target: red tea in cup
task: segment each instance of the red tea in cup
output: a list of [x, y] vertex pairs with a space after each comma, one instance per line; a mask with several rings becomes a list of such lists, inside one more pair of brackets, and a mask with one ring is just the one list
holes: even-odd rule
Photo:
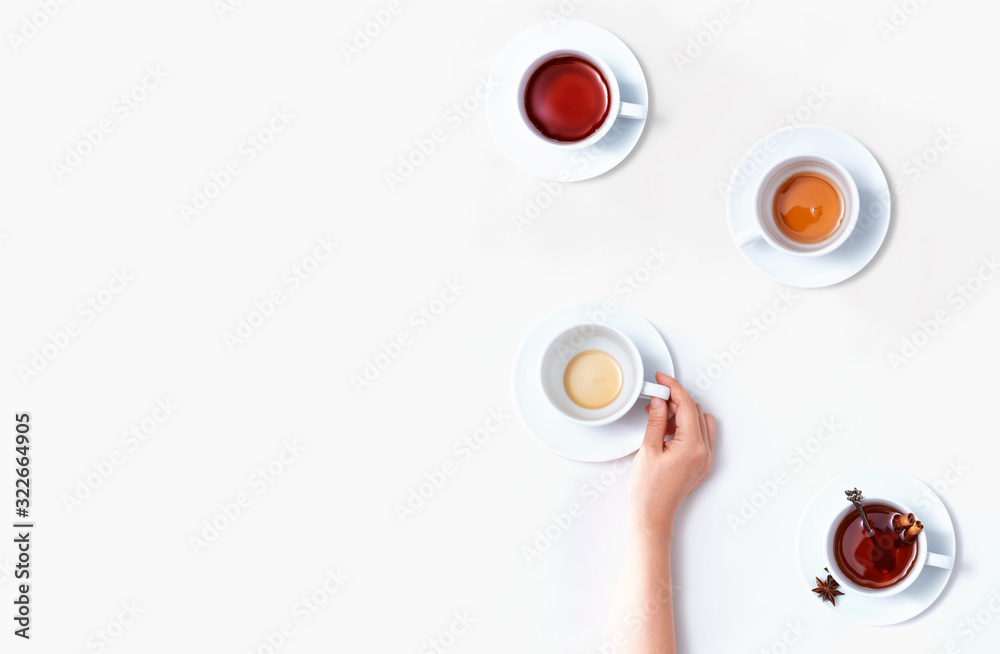
[[610, 112], [611, 90], [608, 81], [597, 66], [586, 58], [576, 55], [560, 55], [543, 62], [531, 75], [525, 87], [523, 100], [527, 118], [541, 135], [553, 141], [570, 143], [584, 140], [599, 130], [608, 118]]
[[918, 554], [918, 541], [907, 542], [901, 533], [893, 528], [893, 518], [903, 513], [898, 508], [882, 503], [863, 504], [863, 508], [874, 533], [874, 539], [867, 533], [861, 517], [856, 511], [852, 511], [842, 520], [835, 533], [833, 547], [833, 552], [836, 563], [842, 573], [848, 580], [861, 587], [876, 590], [888, 588], [902, 581], [912, 570]]

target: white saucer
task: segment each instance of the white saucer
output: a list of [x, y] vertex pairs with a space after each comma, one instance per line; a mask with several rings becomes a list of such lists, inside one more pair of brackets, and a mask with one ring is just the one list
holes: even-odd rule
[[953, 570], [926, 566], [918, 578], [910, 587], [896, 595], [881, 598], [860, 595], [841, 585], [844, 595], [838, 597], [836, 606], [822, 600], [810, 590], [816, 586], [816, 578], [825, 579], [827, 529], [831, 518], [847, 506], [845, 491], [857, 487], [868, 497], [894, 497], [907, 504], [925, 526], [927, 547], [933, 552], [954, 557], [956, 553], [956, 534], [948, 510], [931, 488], [918, 478], [896, 470], [872, 469], [853, 472], [835, 480], [816, 493], [805, 510], [799, 525], [796, 545], [799, 571], [810, 592], [802, 594], [816, 606], [828, 610], [849, 621], [872, 626], [892, 625], [911, 619], [929, 608], [944, 590]]
[[823, 154], [837, 161], [849, 171], [858, 187], [861, 209], [857, 226], [848, 241], [830, 254], [813, 258], [799, 257], [778, 250], [760, 238], [740, 250], [753, 267], [771, 279], [789, 286], [804, 288], [826, 287], [843, 281], [859, 272], [874, 258], [885, 238], [889, 227], [891, 198], [887, 178], [875, 158], [864, 145], [851, 136], [837, 129], [819, 125], [802, 125], [783, 128], [763, 139], [748, 151], [735, 170], [730, 185], [727, 210], [729, 229], [733, 236], [754, 223], [753, 195], [757, 182], [770, 166], [780, 158], [813, 153]]
[[623, 161], [639, 140], [646, 120], [619, 117], [605, 137], [590, 147], [567, 151], [547, 145], [525, 128], [518, 107], [518, 87], [525, 69], [540, 56], [555, 49], [576, 49], [592, 52], [605, 61], [614, 73], [620, 87], [622, 101], [648, 106], [648, 89], [640, 64], [626, 44], [607, 30], [586, 22], [574, 20], [561, 20], [543, 23], [528, 29], [515, 38], [500, 55], [491, 74], [491, 83], [498, 85], [487, 101], [487, 109], [492, 132], [502, 151], [517, 165], [526, 171], [541, 178], [565, 182], [586, 180], [605, 173]]
[[[536, 325], [523, 340], [515, 359], [512, 375], [512, 390], [516, 412], [530, 433], [544, 446], [555, 453], [574, 460], [590, 462], [610, 461], [627, 455], [637, 450], [643, 439], [647, 418], [644, 408], [647, 403], [640, 399], [626, 415], [617, 421], [602, 427], [592, 427], [570, 422], [546, 400], [541, 384], [540, 361], [546, 347], [555, 336], [572, 326], [595, 321], [587, 312], [601, 312], [610, 302], [595, 301], [570, 306], [551, 314]], [[646, 379], [652, 381], [657, 370], [673, 376], [674, 368], [671, 356], [659, 332], [641, 315], [618, 305], [603, 322], [624, 332], [635, 344], [641, 355]]]

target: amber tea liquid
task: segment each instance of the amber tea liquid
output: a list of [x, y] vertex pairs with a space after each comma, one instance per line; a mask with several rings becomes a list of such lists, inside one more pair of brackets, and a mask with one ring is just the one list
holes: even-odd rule
[[841, 194], [836, 184], [822, 174], [814, 172], [800, 172], [792, 175], [779, 186], [775, 195], [773, 211], [777, 227], [788, 238], [795, 242], [805, 244], [813, 244], [822, 242], [834, 235], [840, 226], [844, 215], [844, 205]]

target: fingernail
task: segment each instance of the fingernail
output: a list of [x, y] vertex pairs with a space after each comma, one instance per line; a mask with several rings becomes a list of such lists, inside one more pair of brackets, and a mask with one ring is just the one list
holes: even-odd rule
[[665, 401], [661, 398], [657, 397], [652, 397], [650, 403], [651, 409], [663, 409], [666, 405]]

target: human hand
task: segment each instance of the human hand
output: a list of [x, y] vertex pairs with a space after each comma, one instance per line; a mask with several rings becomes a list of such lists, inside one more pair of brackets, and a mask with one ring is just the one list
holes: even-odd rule
[[[714, 415], [703, 413], [701, 405], [695, 402], [677, 380], [657, 371], [656, 382], [670, 388], [670, 400], [652, 398], [647, 410], [649, 418], [643, 442], [635, 457], [629, 479], [630, 519], [632, 526], [644, 532], [666, 533], [670, 531], [675, 513], [681, 503], [709, 474], [716, 435]], [[673, 435], [673, 440], [663, 441], [666, 435]]]

